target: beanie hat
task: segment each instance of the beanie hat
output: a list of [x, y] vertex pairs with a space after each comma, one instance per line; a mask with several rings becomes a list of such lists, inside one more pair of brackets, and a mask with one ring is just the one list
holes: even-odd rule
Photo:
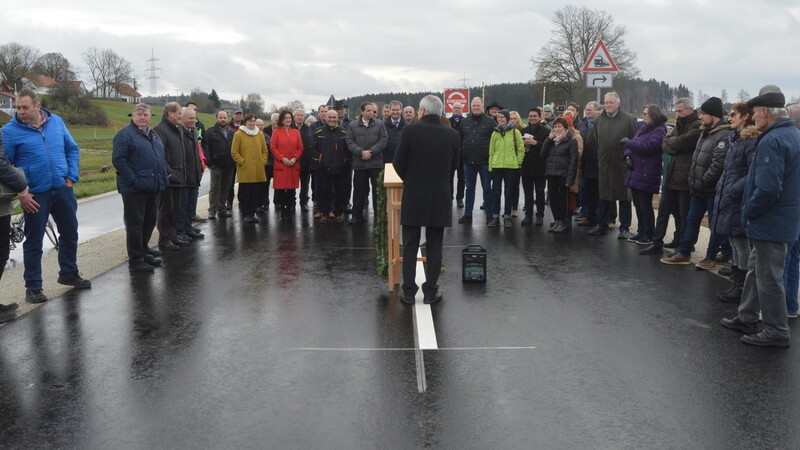
[[548, 104], [543, 107], [543, 111], [548, 111], [552, 113], [554, 110], [553, 106]]
[[510, 114], [509, 110], [505, 109], [500, 109], [502, 110], [498, 111], [498, 114], [502, 114], [506, 119], [508, 121], [510, 121]]
[[704, 113], [715, 117], [722, 118], [724, 115], [721, 99], [717, 97], [711, 97], [705, 102], [701, 105], [700, 110]]

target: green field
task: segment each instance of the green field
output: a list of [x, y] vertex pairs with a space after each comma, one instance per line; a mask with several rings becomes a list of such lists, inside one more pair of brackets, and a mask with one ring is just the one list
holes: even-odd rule
[[[116, 189], [116, 176], [112, 166], [111, 157], [113, 138], [119, 130], [130, 123], [130, 119], [127, 115], [132, 111], [132, 104], [117, 101], [99, 100], [91, 100], [103, 107], [112, 125], [107, 127], [70, 126], [69, 130], [81, 149], [80, 162], [80, 182], [75, 185], [76, 197], [81, 198], [102, 194]], [[151, 126], [155, 126], [161, 119], [163, 112], [163, 107], [152, 107], [153, 117]], [[214, 115], [199, 113], [198, 117], [208, 128], [215, 123]], [[103, 172], [103, 167], [110, 167], [111, 171]]]

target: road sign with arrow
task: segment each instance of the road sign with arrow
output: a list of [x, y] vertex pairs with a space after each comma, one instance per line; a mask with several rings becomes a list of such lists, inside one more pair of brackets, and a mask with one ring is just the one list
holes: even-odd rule
[[608, 72], [604, 73], [585, 73], [586, 83], [587, 88], [609, 88], [613, 87], [613, 74]]

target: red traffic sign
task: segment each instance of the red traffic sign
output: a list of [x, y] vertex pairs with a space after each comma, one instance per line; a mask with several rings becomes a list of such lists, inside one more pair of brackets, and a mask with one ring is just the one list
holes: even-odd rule
[[464, 107], [465, 111], [469, 109], [469, 89], [447, 89], [444, 91], [445, 103], [445, 113], [453, 113], [452, 105], [456, 103], [461, 103]]
[[599, 40], [594, 49], [590, 54], [582, 70], [584, 72], [615, 72], [619, 71], [618, 67], [609, 52], [603, 41]]

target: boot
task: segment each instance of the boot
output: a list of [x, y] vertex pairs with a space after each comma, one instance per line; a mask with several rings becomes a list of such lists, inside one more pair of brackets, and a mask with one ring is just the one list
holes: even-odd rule
[[733, 282], [733, 286], [725, 292], [719, 293], [717, 296], [720, 301], [731, 303], [739, 303], [741, 299], [743, 286], [747, 271], [743, 270], [737, 268], [737, 269], [730, 277]]
[[523, 220], [521, 221], [521, 225], [531, 225], [533, 222], [533, 217], [530, 213], [526, 213], [526, 214]]
[[573, 220], [574, 211], [569, 211], [567, 214], [566, 221], [565, 219], [564, 223], [566, 227], [566, 230], [572, 230]]
[[567, 228], [565, 221], [561, 220], [560, 221], [556, 221], [556, 224], [552, 231], [554, 233], [559, 233], [564, 232]]

